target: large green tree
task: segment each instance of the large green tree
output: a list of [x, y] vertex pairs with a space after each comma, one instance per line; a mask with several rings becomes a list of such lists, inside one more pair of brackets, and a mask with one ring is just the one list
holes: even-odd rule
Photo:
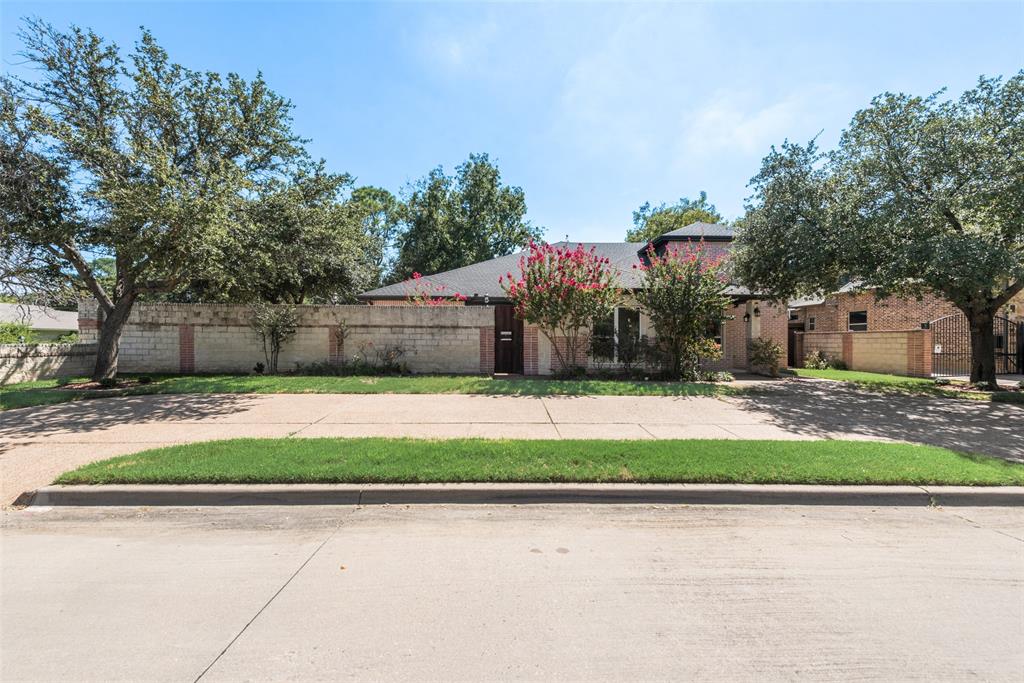
[[649, 202], [642, 205], [638, 210], [633, 212], [634, 227], [626, 232], [626, 240], [630, 242], [649, 242], [661, 235], [696, 222], [719, 223], [722, 219], [715, 206], [708, 201], [706, 192], [701, 191], [698, 198], [694, 201], [684, 197], [672, 205], [663, 204], [653, 208]]
[[370, 186], [363, 186], [353, 189], [349, 202], [361, 224], [368, 241], [368, 256], [373, 268], [373, 277], [372, 286], [381, 286], [386, 282], [394, 267], [396, 255], [395, 249], [404, 214], [404, 204], [386, 189]]
[[523, 247], [532, 239], [539, 239], [541, 231], [524, 219], [527, 208], [523, 189], [502, 184], [500, 171], [486, 154], [475, 154], [456, 168], [455, 176], [447, 176], [442, 168], [437, 167], [410, 189], [405, 204], [405, 227], [398, 240], [398, 257], [391, 280], [402, 280], [417, 272], [430, 274], [509, 254]]
[[966, 315], [971, 331], [971, 381], [996, 387], [993, 320], [1002, 306], [1024, 288], [1024, 70], [1009, 79], [982, 78], [976, 87], [951, 100], [940, 93], [925, 97], [888, 93], [874, 98], [869, 107], [857, 113], [834, 151], [822, 154], [814, 144], [786, 144], [770, 152], [752, 183], [755, 192], [738, 235], [733, 267], [746, 285], [784, 299], [796, 295], [834, 291], [841, 282], [854, 281], [879, 295], [933, 293], [952, 302]]
[[[126, 60], [119, 49], [92, 32], [74, 27], [65, 33], [39, 20], [28, 20], [22, 29], [23, 56], [34, 69], [31, 79], [6, 78], [2, 87], [4, 128], [17, 132], [25, 162], [14, 187], [2, 190], [5, 240], [39, 251], [75, 272], [99, 303], [102, 317], [94, 379], [116, 376], [119, 337], [133, 305], [142, 295], [174, 292], [218, 270], [228, 250], [232, 227], [244, 203], [259, 195], [263, 185], [303, 155], [300, 140], [291, 132], [290, 103], [271, 91], [260, 76], [249, 82], [233, 74], [194, 71], [174, 63], [146, 30]], [[115, 284], [108, 288], [97, 277], [89, 261], [105, 255], [115, 259]]]
[[267, 302], [297, 304], [309, 302], [347, 303], [373, 283], [372, 242], [363, 230], [362, 215], [353, 203], [342, 198], [352, 184], [347, 174], [333, 174], [326, 171], [323, 162], [300, 165], [289, 177], [268, 184], [261, 194], [242, 205], [242, 213], [231, 228], [231, 251], [234, 255], [224, 266], [219, 277], [192, 286], [198, 300], [220, 299], [225, 301], [258, 300]]

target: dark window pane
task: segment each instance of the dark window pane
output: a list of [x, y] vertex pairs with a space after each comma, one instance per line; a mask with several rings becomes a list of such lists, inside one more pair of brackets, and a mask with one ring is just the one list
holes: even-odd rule
[[848, 315], [848, 329], [851, 331], [866, 331], [868, 327], [868, 316], [867, 311], [851, 311]]

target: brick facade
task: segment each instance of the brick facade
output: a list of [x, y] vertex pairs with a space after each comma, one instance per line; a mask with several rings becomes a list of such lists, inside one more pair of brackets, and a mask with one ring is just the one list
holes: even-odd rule
[[819, 352], [829, 358], [842, 360], [850, 370], [923, 377], [930, 377], [932, 372], [932, 334], [930, 330], [916, 329], [916, 330], [860, 332], [803, 332], [797, 333], [805, 355]]

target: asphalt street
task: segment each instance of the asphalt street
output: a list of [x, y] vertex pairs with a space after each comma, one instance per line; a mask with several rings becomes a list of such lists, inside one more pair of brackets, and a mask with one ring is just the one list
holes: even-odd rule
[[31, 508], [4, 512], [0, 551], [0, 677], [3, 681], [558, 680], [956, 680], [1021, 681], [1024, 677], [1024, 508], [820, 506], [480, 505], [442, 506], [147, 508]]

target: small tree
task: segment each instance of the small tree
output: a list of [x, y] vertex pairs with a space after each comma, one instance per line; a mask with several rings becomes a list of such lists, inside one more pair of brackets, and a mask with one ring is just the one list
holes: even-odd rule
[[637, 301], [650, 318], [657, 334], [657, 344], [667, 357], [671, 377], [691, 380], [699, 377], [701, 358], [720, 358], [721, 350], [711, 336], [725, 318], [725, 311], [731, 302], [725, 291], [725, 282], [722, 276], [721, 259], [705, 257], [702, 243], [698, 247], [670, 251], [658, 256], [652, 247], [648, 249], [646, 264], [636, 267], [644, 271], [644, 285], [636, 294]]
[[[517, 278], [510, 273], [498, 280], [514, 307], [517, 318], [536, 325], [549, 341], [563, 370], [574, 370], [580, 367], [581, 335], [587, 335], [596, 320], [610, 314], [621, 299], [618, 273], [611, 265], [609, 259], [597, 255], [594, 248], [587, 250], [581, 245], [571, 248], [531, 242], [527, 253], [520, 260], [521, 275]], [[564, 349], [559, 346], [558, 339], [566, 341]]]
[[251, 315], [250, 326], [262, 340], [268, 374], [276, 374], [278, 370], [278, 360], [281, 348], [296, 333], [298, 320], [297, 313], [294, 306], [284, 305], [273, 305], [263, 302], [258, 302], [250, 307]]

